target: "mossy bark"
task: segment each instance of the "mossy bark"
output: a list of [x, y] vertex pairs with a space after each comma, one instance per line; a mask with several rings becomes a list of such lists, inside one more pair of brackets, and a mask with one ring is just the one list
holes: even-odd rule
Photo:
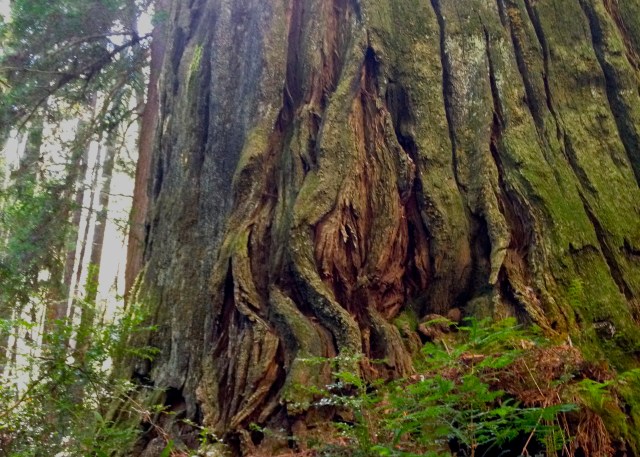
[[304, 364], [307, 358], [364, 354], [357, 368], [367, 377], [398, 376], [411, 373], [411, 343], [392, 322], [403, 310], [419, 316], [461, 308], [469, 314], [517, 317], [559, 337], [570, 336], [594, 358], [603, 357], [619, 368], [637, 364], [640, 284], [640, 105], [639, 84], [640, 18], [637, 0], [402, 0], [200, 0], [174, 3], [160, 94], [160, 120], [155, 145], [143, 271], [136, 300], [149, 306], [158, 329], [147, 341], [161, 350], [154, 362], [134, 366], [137, 377], [172, 390], [166, 401], [183, 405], [185, 415], [225, 436], [250, 441], [245, 430], [250, 422], [290, 426], [304, 416], [304, 398], [291, 392], [296, 383], [328, 383], [330, 374], [325, 366]]

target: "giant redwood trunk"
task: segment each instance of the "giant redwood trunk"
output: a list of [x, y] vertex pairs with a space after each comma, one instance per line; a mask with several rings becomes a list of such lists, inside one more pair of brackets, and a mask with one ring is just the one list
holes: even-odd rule
[[634, 366], [640, 350], [640, 4], [635, 0], [205, 0], [174, 1], [160, 92], [160, 115], [153, 159], [144, 262], [135, 297], [149, 309], [157, 329], [147, 342], [161, 349], [154, 362], [135, 364], [135, 377], [167, 389], [166, 404], [224, 436], [248, 436], [242, 431], [251, 423], [291, 426], [305, 415], [305, 392], [296, 385], [329, 383], [330, 370], [305, 358], [363, 354], [356, 367], [365, 377], [390, 377], [411, 374], [411, 329], [395, 325], [403, 313], [445, 314], [454, 307], [469, 315], [514, 316], [559, 337], [569, 336], [591, 358], [605, 357], [616, 367]]

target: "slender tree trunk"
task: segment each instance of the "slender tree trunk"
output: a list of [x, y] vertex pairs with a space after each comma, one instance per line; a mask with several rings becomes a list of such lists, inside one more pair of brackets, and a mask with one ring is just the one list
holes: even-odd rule
[[[43, 327], [44, 336], [55, 334], [57, 323], [67, 318], [68, 305], [72, 286], [72, 280], [78, 237], [78, 232], [81, 220], [83, 202], [87, 186], [85, 182], [87, 172], [91, 139], [85, 121], [80, 121], [66, 161], [65, 177], [58, 187], [56, 194], [57, 198], [55, 206], [51, 211], [52, 217], [55, 221], [60, 233], [53, 242], [51, 247], [47, 268], [50, 274], [46, 288], [46, 295], [45, 302], [47, 307]], [[95, 110], [95, 97], [89, 109]]]
[[[89, 275], [89, 269], [91, 269], [91, 265], [89, 261], [92, 247], [89, 243], [89, 236], [91, 229], [95, 208], [95, 196], [98, 185], [98, 181], [102, 164], [102, 158], [101, 156], [103, 147], [100, 143], [98, 147], [96, 160], [91, 173], [91, 177], [88, 186], [89, 190], [88, 207], [83, 210], [85, 217], [84, 231], [78, 240], [78, 244], [80, 251], [75, 260], [74, 271], [75, 275], [70, 293], [68, 302], [69, 310], [69, 318], [72, 322], [78, 310], [82, 315], [84, 307], [77, 309], [78, 300], [82, 295], [86, 296], [82, 290], [82, 279], [87, 268], [87, 278]], [[87, 249], [89, 249], [89, 253], [87, 256]]]
[[[108, 136], [106, 146], [106, 155], [102, 167], [102, 181], [98, 202], [98, 211], [96, 220], [90, 259], [89, 264], [96, 267], [95, 276], [88, 281], [97, 283], [102, 259], [103, 248], [109, 205], [112, 179], [115, 162], [119, 150], [119, 146], [115, 133], [111, 132]], [[87, 301], [95, 302], [97, 295], [97, 289], [92, 289], [87, 295]]]
[[[141, 121], [138, 151], [138, 157], [129, 232], [127, 259], [125, 275], [125, 292], [129, 293], [142, 267], [146, 226], [146, 220], [149, 204], [148, 190], [151, 171], [151, 159], [159, 112], [159, 105], [158, 84], [166, 47], [167, 22], [161, 21], [153, 28], [150, 52], [149, 82], [147, 89], [147, 98]], [[154, 9], [158, 12], [167, 12], [169, 8], [169, 0], [156, 0]]]
[[37, 183], [40, 172], [42, 171], [40, 165], [42, 157], [41, 154], [41, 149], [43, 141], [43, 136], [44, 122], [42, 118], [36, 118], [26, 134], [27, 137], [24, 151], [20, 159], [18, 168], [11, 173], [11, 180], [16, 187], [19, 193], [28, 191], [33, 186]]
[[[89, 147], [87, 144], [83, 149], [83, 153], [78, 165], [78, 179], [76, 183], [75, 195], [73, 208], [73, 212], [71, 218], [71, 226], [75, 231], [76, 239], [82, 216], [83, 205], [86, 189], [85, 181], [88, 168], [89, 152]], [[68, 250], [65, 257], [64, 275], [63, 280], [65, 286], [69, 293], [73, 290], [73, 274], [75, 265], [77, 238], [73, 244], [73, 248]], [[57, 317], [62, 318], [66, 317], [67, 313], [67, 304], [57, 312]]]
[[[70, 227], [71, 231], [66, 241], [74, 247], [66, 250], [64, 256], [63, 287], [66, 292], [65, 296], [66, 300], [61, 301], [55, 311], [55, 319], [64, 319], [68, 316], [71, 297], [75, 290], [76, 286], [73, 279], [76, 265], [77, 248], [79, 240], [79, 232], [83, 210], [83, 203], [88, 189], [86, 183], [92, 137], [88, 124], [81, 120], [78, 125], [73, 149], [72, 172], [68, 178], [74, 179], [70, 184], [73, 194], [72, 212], [70, 218]], [[97, 98], [94, 94], [89, 104], [88, 108], [93, 115], [96, 108]]]
[[[412, 371], [410, 345], [393, 322], [402, 312], [445, 314], [456, 307], [466, 315], [517, 316], [522, 322], [535, 323], [552, 336], [571, 336], [591, 358], [605, 357], [617, 368], [637, 365], [640, 282], [640, 106], [638, 65], [640, 18], [634, 0], [494, 0], [311, 0], [307, 1], [208, 0], [174, 3], [168, 48], [161, 78], [159, 131], [155, 141], [144, 268], [136, 300], [147, 305], [158, 330], [142, 342], [161, 349], [154, 362], [131, 362], [135, 377], [167, 389], [166, 404], [242, 447], [253, 445], [247, 428], [250, 423], [286, 428], [312, 417], [304, 414], [310, 397], [296, 385], [328, 383], [326, 367], [304, 364], [309, 357], [364, 354], [358, 369], [366, 378], [402, 376]], [[601, 332], [604, 322], [615, 332]]]
[[84, 303], [78, 329], [78, 337], [76, 346], [76, 360], [82, 363], [89, 346], [96, 322], [96, 313], [98, 309], [97, 298], [102, 260], [103, 246], [109, 206], [112, 176], [118, 149], [117, 137], [115, 132], [109, 132], [105, 147], [106, 153], [102, 168], [101, 186], [98, 200], [97, 211], [89, 260], [85, 285]]

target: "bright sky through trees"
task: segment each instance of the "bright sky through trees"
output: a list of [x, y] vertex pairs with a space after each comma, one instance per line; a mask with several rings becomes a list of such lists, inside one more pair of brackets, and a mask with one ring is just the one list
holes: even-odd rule
[[9, 0], [0, 0], [0, 15], [1, 15], [6, 19], [9, 15]]

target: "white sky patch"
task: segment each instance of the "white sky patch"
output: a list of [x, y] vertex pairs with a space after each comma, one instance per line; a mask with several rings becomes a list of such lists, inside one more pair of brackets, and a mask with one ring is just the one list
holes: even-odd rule
[[[148, 10], [140, 13], [136, 24], [138, 36], [150, 35], [153, 30], [153, 10]], [[117, 46], [123, 45], [127, 40], [126, 35], [114, 35], [110, 37], [110, 41]], [[111, 29], [115, 32], [122, 32], [127, 30], [121, 21], [116, 21]]]
[[10, 14], [10, 8], [9, 4], [10, 0], [0, 0], [0, 16], [2, 16], [5, 21], [9, 18]]
[[142, 12], [138, 20], [137, 27], [138, 25], [138, 31], [141, 36], [143, 36], [151, 33], [153, 29], [152, 18], [152, 11], [146, 11]]

